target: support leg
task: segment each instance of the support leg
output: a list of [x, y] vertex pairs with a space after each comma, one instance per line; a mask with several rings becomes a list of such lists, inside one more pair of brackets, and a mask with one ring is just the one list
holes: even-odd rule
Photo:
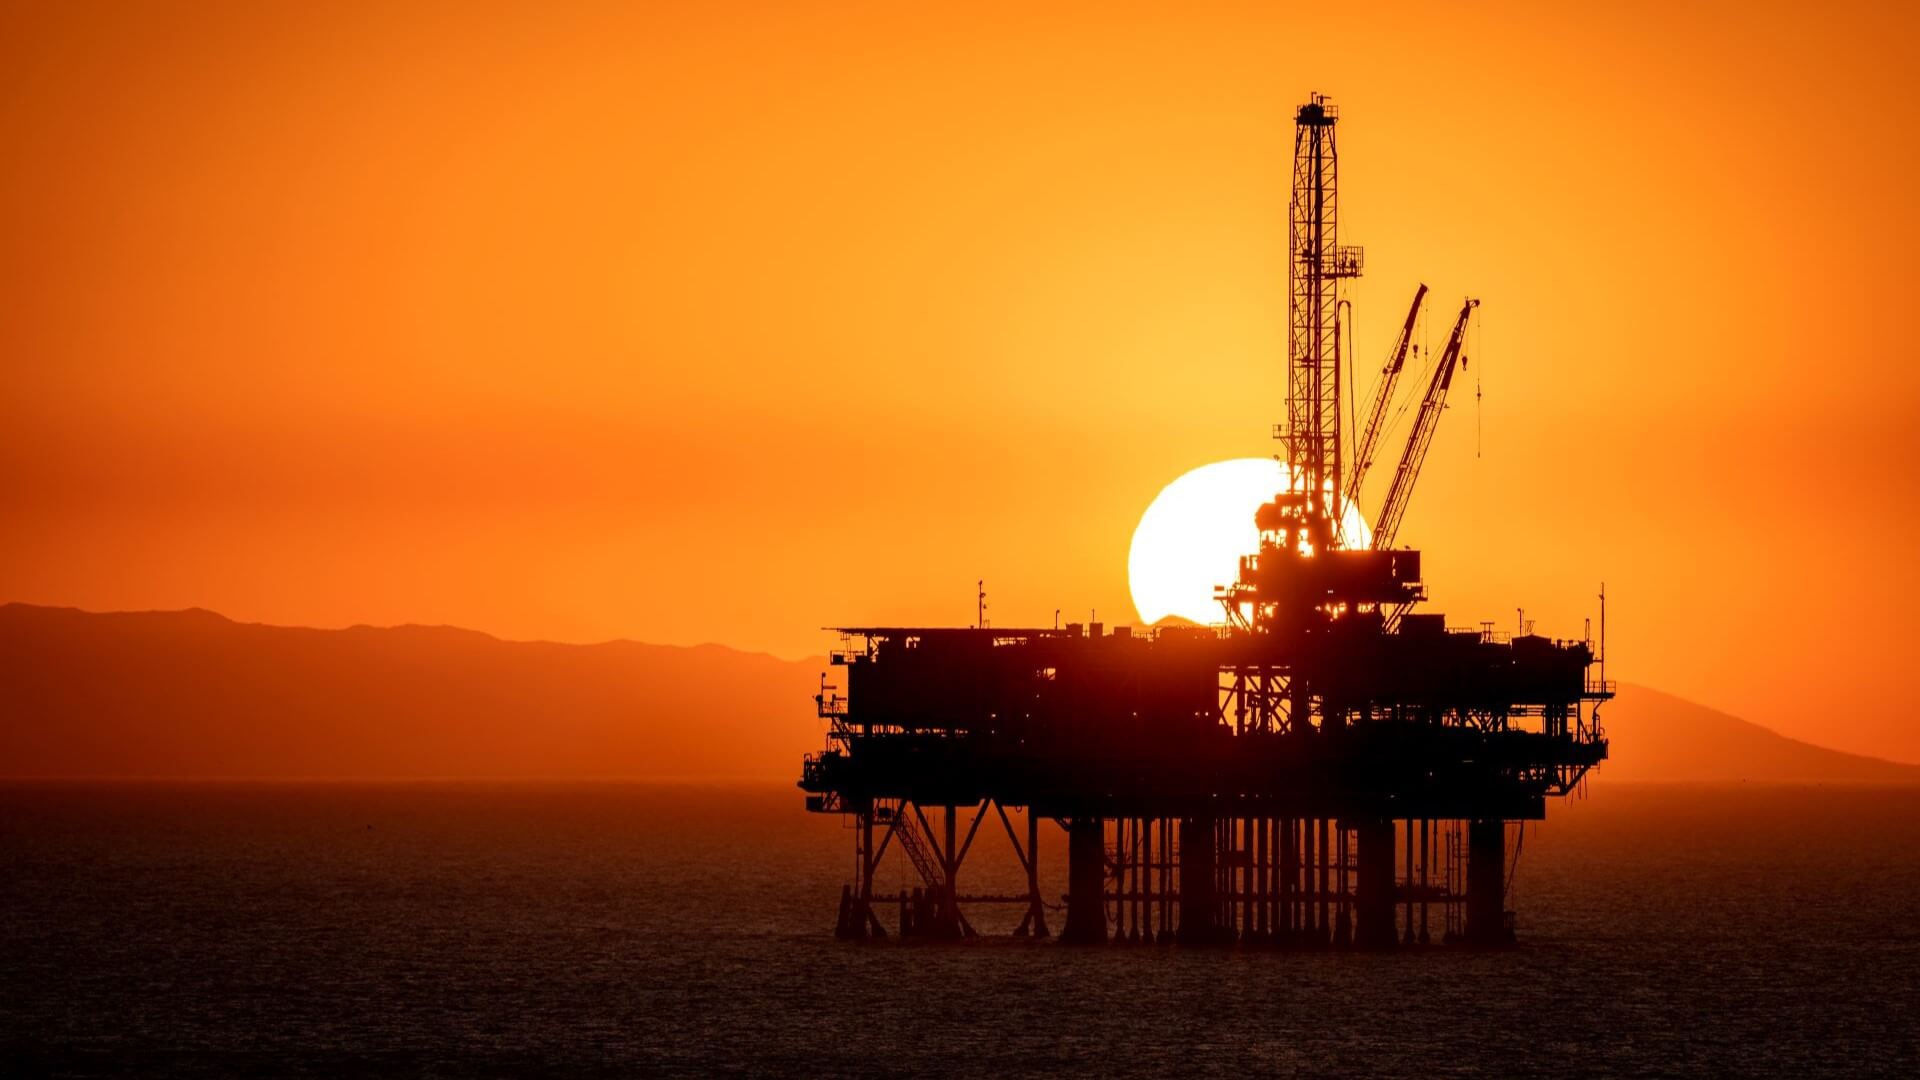
[[1431, 823], [1427, 818], [1420, 821], [1420, 856], [1419, 874], [1421, 895], [1419, 915], [1420, 919], [1419, 940], [1420, 944], [1430, 944], [1429, 923], [1429, 901], [1427, 893], [1430, 881], [1429, 870], [1432, 854]]
[[1513, 937], [1505, 922], [1504, 891], [1505, 879], [1504, 822], [1497, 820], [1474, 820], [1468, 826], [1468, 868], [1466, 936], [1469, 942], [1478, 945], [1496, 945], [1510, 943]]
[[1267, 818], [1261, 817], [1254, 821], [1254, 909], [1253, 929], [1256, 940], [1264, 941], [1269, 937], [1268, 908], [1268, 881], [1269, 871]]
[[1154, 849], [1154, 830], [1158, 823], [1150, 819], [1143, 819], [1141, 823], [1143, 836], [1142, 859], [1144, 891], [1142, 914], [1143, 928], [1141, 937], [1144, 942], [1151, 943], [1155, 940], [1154, 916], [1155, 886]]
[[1027, 877], [1032, 932], [1035, 937], [1044, 939], [1049, 936], [1038, 878], [1039, 831], [1039, 816], [1030, 806], [1027, 811], [1028, 821], [1028, 854]]
[[1063, 942], [1075, 944], [1100, 944], [1106, 941], [1104, 841], [1104, 820], [1096, 817], [1076, 817], [1069, 821], [1069, 886], [1067, 922], [1061, 938]]
[[1295, 901], [1297, 893], [1296, 843], [1297, 827], [1295, 819], [1284, 819], [1282, 823], [1280, 858], [1281, 866], [1280, 903], [1282, 936], [1291, 945], [1297, 928]]
[[1345, 948], [1353, 943], [1352, 911], [1352, 896], [1349, 877], [1349, 835], [1350, 831], [1345, 821], [1336, 824], [1335, 850], [1337, 854], [1335, 872], [1336, 911], [1335, 944]]
[[1361, 948], [1379, 950], [1392, 948], [1396, 943], [1393, 887], [1395, 854], [1394, 824], [1390, 821], [1363, 821], [1355, 829], [1358, 846], [1358, 867], [1356, 895], [1356, 945]]
[[916, 917], [916, 929], [928, 937], [954, 940], [967, 935], [957, 904], [957, 874], [959, 863], [956, 807], [948, 804], [944, 809], [944, 842], [937, 854], [942, 873], [938, 888], [929, 890], [928, 903], [930, 908], [929, 917], [923, 920]]
[[1170, 943], [1173, 936], [1172, 913], [1170, 903], [1174, 853], [1172, 838], [1173, 832], [1171, 819], [1162, 819], [1159, 823], [1161, 834], [1162, 865], [1160, 869], [1160, 919], [1158, 940], [1162, 943]]
[[1210, 818], [1182, 819], [1179, 826], [1180, 890], [1178, 940], [1183, 944], [1197, 945], [1214, 943], [1218, 937], [1215, 920], [1215, 822]]
[[1404, 872], [1405, 890], [1405, 920], [1403, 943], [1410, 945], [1415, 942], [1414, 911], [1414, 875], [1415, 857], [1414, 820], [1408, 817], [1405, 826], [1405, 868]]

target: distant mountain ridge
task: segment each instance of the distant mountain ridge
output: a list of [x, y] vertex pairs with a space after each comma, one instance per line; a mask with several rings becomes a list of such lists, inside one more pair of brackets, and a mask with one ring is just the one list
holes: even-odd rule
[[1616, 700], [1601, 707], [1602, 726], [1610, 741], [1610, 758], [1601, 768], [1600, 776], [1625, 780], [1712, 782], [1716, 781], [1920, 783], [1920, 766], [1825, 748], [1780, 734], [1768, 728], [1662, 692], [1634, 685], [1622, 685]]
[[820, 744], [824, 729], [811, 704], [823, 663], [787, 661], [713, 645], [670, 647], [620, 641], [591, 645], [507, 641], [462, 628], [418, 626], [326, 630], [243, 624], [205, 610], [109, 614], [8, 603], [0, 606], [0, 777], [50, 777], [348, 779], [763, 779], [797, 775], [800, 755]]
[[[819, 748], [825, 731], [811, 704], [825, 660], [789, 661], [714, 645], [675, 647], [620, 641], [591, 645], [508, 641], [457, 627], [411, 625], [324, 630], [239, 623], [207, 610], [101, 614], [15, 603], [0, 606], [0, 777], [166, 779], [554, 779], [792, 780], [802, 754]], [[1825, 749], [1654, 690], [1628, 686], [1602, 712], [1613, 754], [1597, 775], [1604, 780], [1920, 783], [1920, 767]]]

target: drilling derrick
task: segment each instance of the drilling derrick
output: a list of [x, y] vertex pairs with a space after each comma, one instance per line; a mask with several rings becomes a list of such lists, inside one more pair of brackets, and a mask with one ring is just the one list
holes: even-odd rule
[[1335, 543], [1341, 539], [1340, 507], [1335, 493], [1342, 491], [1342, 445], [1339, 329], [1340, 281], [1359, 276], [1363, 261], [1363, 249], [1339, 245], [1336, 139], [1337, 110], [1320, 94], [1297, 110], [1289, 236], [1290, 265], [1287, 424], [1282, 435], [1290, 468], [1292, 493], [1304, 497], [1299, 504], [1302, 516], [1332, 521], [1330, 535]]
[[1275, 635], [1312, 633], [1340, 615], [1407, 606], [1421, 597], [1418, 553], [1347, 548], [1344, 523], [1340, 308], [1344, 305], [1340, 282], [1359, 276], [1363, 262], [1362, 248], [1339, 244], [1336, 140], [1337, 110], [1318, 94], [1297, 110], [1289, 233], [1290, 264], [1287, 423], [1278, 433], [1287, 451], [1289, 488], [1258, 512], [1259, 550], [1242, 560], [1238, 580], [1222, 592], [1229, 622], [1240, 629]]
[[[1005, 903], [1020, 913], [1017, 936], [1047, 937], [1049, 910], [1065, 907], [1062, 940], [1381, 948], [1440, 940], [1492, 946], [1512, 938], [1506, 895], [1509, 838], [1570, 790], [1608, 754], [1597, 710], [1613, 689], [1591, 676], [1593, 642], [1450, 628], [1441, 614], [1409, 613], [1425, 596], [1419, 551], [1392, 547], [1442, 412], [1474, 300], [1466, 301], [1426, 389], [1370, 545], [1343, 535], [1343, 496], [1355, 497], [1377, 446], [1425, 292], [1422, 285], [1394, 347], [1349, 477], [1342, 454], [1342, 283], [1361, 272], [1361, 249], [1339, 243], [1335, 108], [1319, 94], [1297, 110], [1288, 236], [1289, 280], [1284, 440], [1288, 485], [1255, 513], [1259, 542], [1218, 591], [1225, 617], [1221, 626], [1106, 630], [1097, 622], [1042, 629], [989, 627], [981, 601], [974, 627], [850, 627], [832, 661], [846, 671], [846, 695], [823, 681], [817, 712], [828, 723], [827, 746], [802, 764], [808, 810], [850, 817], [856, 870], [841, 894], [838, 934], [857, 939], [889, 936], [880, 914], [897, 906], [899, 935], [959, 939], [979, 933], [969, 913]], [[965, 858], [996, 817], [1026, 878], [1018, 895], [968, 895], [959, 885]], [[1041, 841], [1058, 827], [1066, 836], [1067, 892], [1058, 906], [1042, 894]], [[890, 851], [917, 884], [888, 898], [877, 892], [877, 868]]]

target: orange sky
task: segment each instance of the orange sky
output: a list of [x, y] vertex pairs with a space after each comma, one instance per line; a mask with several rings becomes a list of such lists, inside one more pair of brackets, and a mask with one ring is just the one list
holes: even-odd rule
[[1455, 395], [1401, 538], [1426, 550], [1435, 611], [1510, 624], [1522, 604], [1544, 633], [1578, 634], [1601, 578], [1609, 582], [1612, 673], [1835, 746], [1920, 761], [1920, 730], [1895, 707], [1916, 649], [1920, 360], [1911, 355], [1920, 36], [1905, 14], [1654, 4], [1626, 13], [1372, 5], [1307, 37], [1304, 17], [1265, 5], [921, 10], [920, 6], [567, 5], [568, 9], [210, 3], [10, 6], [0, 16], [0, 492], [0, 598], [103, 609], [208, 606], [238, 618], [310, 625], [443, 621], [521, 637], [727, 643], [796, 657], [825, 649], [830, 622], [970, 621], [974, 578], [987, 577], [997, 622], [1049, 623], [1056, 607], [1131, 622], [1124, 572], [1131, 527], [1161, 484], [1206, 461], [1273, 452], [1265, 433], [1282, 414], [1285, 212], [1293, 105], [1320, 89], [1340, 104], [1346, 238], [1368, 248], [1356, 295], [1361, 363], [1374, 365], [1418, 280], [1447, 312], [1469, 291], [1486, 304], [1469, 374], [1485, 386], [1477, 458], [1471, 381]]

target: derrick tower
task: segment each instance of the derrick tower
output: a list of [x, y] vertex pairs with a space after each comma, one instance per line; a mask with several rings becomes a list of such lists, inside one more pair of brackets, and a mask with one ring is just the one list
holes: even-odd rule
[[1364, 258], [1361, 247], [1340, 245], [1338, 223], [1338, 158], [1336, 142], [1337, 109], [1323, 95], [1315, 94], [1297, 110], [1289, 223], [1290, 283], [1289, 306], [1287, 424], [1281, 433], [1291, 474], [1291, 493], [1299, 497], [1298, 515], [1312, 522], [1332, 524], [1326, 532], [1310, 527], [1307, 534], [1328, 536], [1336, 543], [1341, 541], [1342, 446], [1340, 356], [1341, 281], [1359, 276]]
[[[1260, 548], [1242, 559], [1237, 580], [1219, 591], [1229, 624], [1237, 630], [1283, 636], [1320, 633], [1337, 617], [1360, 614], [1379, 619], [1388, 611], [1402, 611], [1423, 597], [1418, 551], [1369, 550], [1345, 535], [1343, 497], [1349, 493], [1344, 467], [1341, 380], [1343, 283], [1360, 275], [1364, 259], [1361, 247], [1340, 244], [1338, 217], [1337, 109], [1316, 93], [1296, 111], [1289, 227], [1289, 283], [1287, 421], [1274, 432], [1285, 448], [1290, 487], [1256, 513]], [[1296, 709], [1307, 707], [1310, 687], [1295, 684], [1289, 694]], [[1271, 696], [1284, 688], [1262, 686], [1262, 711], [1271, 707]]]

